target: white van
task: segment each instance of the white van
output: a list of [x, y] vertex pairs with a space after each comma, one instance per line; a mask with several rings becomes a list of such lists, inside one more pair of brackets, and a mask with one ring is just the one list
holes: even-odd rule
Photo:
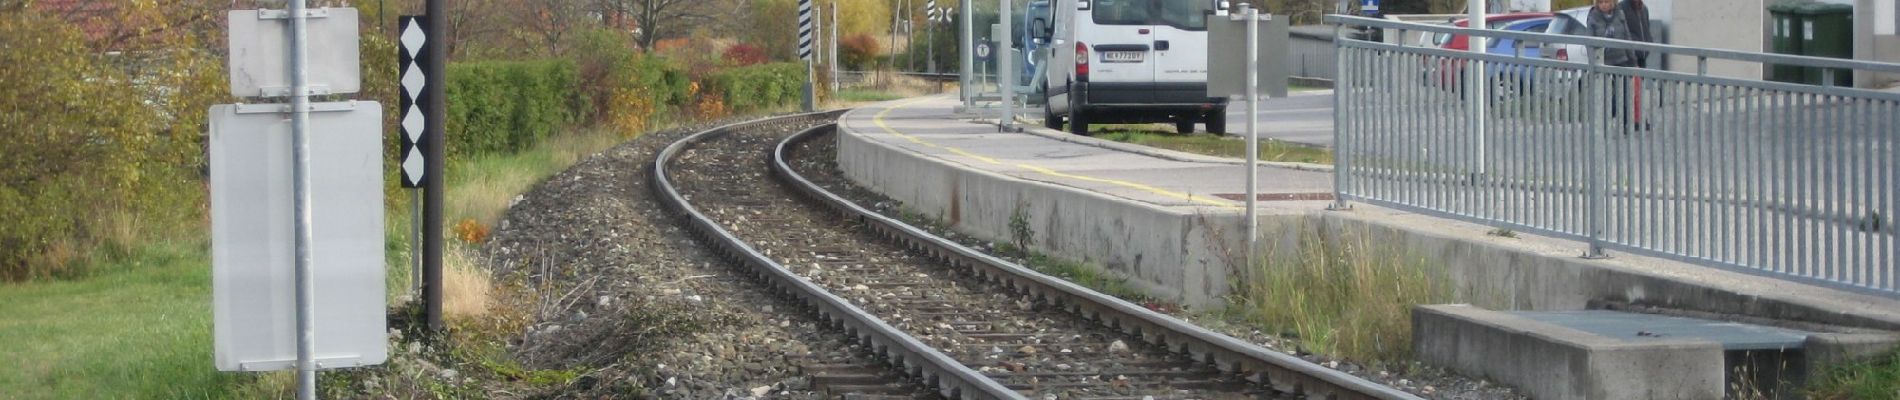
[[1225, 11], [1225, 2], [1217, 0], [1056, 0], [1051, 13], [1052, 21], [1031, 20], [1029, 26], [1032, 34], [1052, 48], [1044, 83], [1045, 126], [1061, 130], [1066, 119], [1070, 132], [1086, 135], [1090, 124], [1173, 122], [1181, 133], [1194, 133], [1194, 123], [1206, 123], [1209, 132], [1224, 133], [1227, 98], [1207, 96], [1207, 17], [1216, 10]]

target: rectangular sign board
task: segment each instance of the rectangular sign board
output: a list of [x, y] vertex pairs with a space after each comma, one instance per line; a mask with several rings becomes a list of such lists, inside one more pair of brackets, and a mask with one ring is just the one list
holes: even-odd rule
[[[289, 21], [284, 10], [229, 10], [229, 68], [231, 93], [238, 97], [278, 97], [290, 95], [289, 48]], [[343, 94], [360, 92], [361, 83], [359, 25], [357, 11], [352, 8], [322, 8], [307, 11], [319, 16], [308, 19], [306, 28], [307, 42], [306, 66], [308, 81], [314, 94]]]
[[[297, 341], [295, 294], [291, 125], [285, 104], [215, 105], [210, 112], [210, 181], [213, 241], [215, 366], [222, 371], [262, 371], [295, 368]], [[314, 103], [309, 122], [308, 146], [313, 240], [309, 245], [314, 290], [316, 358], [321, 369], [381, 364], [387, 358], [381, 106], [377, 102]]]
[[[1235, 21], [1224, 15], [1209, 15], [1207, 19], [1208, 25], [1208, 96], [1215, 97], [1244, 96], [1246, 92], [1246, 21]], [[1261, 14], [1262, 18], [1258, 32], [1258, 77], [1259, 89], [1262, 96], [1280, 98], [1287, 97], [1289, 70], [1287, 62], [1289, 37], [1288, 16]]]

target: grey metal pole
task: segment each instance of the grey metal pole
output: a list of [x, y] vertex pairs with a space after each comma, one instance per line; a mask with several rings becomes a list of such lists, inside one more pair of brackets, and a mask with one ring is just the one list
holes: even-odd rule
[[1246, 125], [1248, 137], [1246, 148], [1247, 159], [1245, 213], [1246, 220], [1248, 265], [1253, 265], [1255, 253], [1258, 246], [1258, 224], [1257, 213], [1258, 191], [1258, 151], [1259, 83], [1258, 79], [1259, 63], [1258, 41], [1259, 31], [1259, 11], [1246, 3], [1241, 10], [1246, 24], [1246, 50], [1247, 66], [1246, 73], [1247, 121]]
[[429, 330], [441, 333], [446, 328], [442, 321], [444, 227], [443, 216], [446, 188], [444, 178], [446, 148], [446, 65], [448, 61], [447, 47], [453, 41], [447, 18], [447, 0], [428, 0], [425, 11], [430, 37], [425, 47], [426, 52], [424, 102], [426, 145], [424, 149], [425, 165], [424, 181], [423, 258], [425, 316]]
[[[1475, 148], [1472, 152], [1472, 165], [1475, 174], [1486, 174], [1484, 159], [1486, 149], [1485, 140], [1487, 129], [1487, 117], [1489, 97], [1485, 63], [1475, 58], [1471, 62], [1471, 77], [1467, 79], [1471, 95], [1468, 99], [1470, 105]], [[1477, 29], [1488, 29], [1486, 14], [1487, 10], [1486, 0], [1468, 0], [1469, 15], [1468, 28]], [[1475, 55], [1485, 55], [1488, 48], [1488, 38], [1476, 35], [1468, 35], [1468, 51]]]
[[305, 0], [290, 0], [287, 7], [290, 25], [291, 118], [292, 124], [293, 218], [295, 259], [294, 263], [297, 342], [297, 391], [299, 400], [312, 400], [316, 399], [315, 320], [314, 284], [311, 248], [313, 237], [310, 183], [309, 128], [309, 88], [306, 56], [308, 43]]
[[999, 121], [999, 129], [1007, 130], [1012, 127], [1015, 114], [1014, 103], [1015, 69], [1015, 57], [1011, 39], [1013, 34], [1012, 29], [1012, 0], [999, 0], [999, 17], [1001, 37], [996, 39], [998, 49], [992, 51], [998, 56], [998, 84], [1001, 95], [1001, 117]]
[[906, 58], [905, 71], [915, 71], [915, 66], [914, 49], [915, 45], [914, 36], [914, 26], [915, 16], [914, 3], [910, 0], [904, 0], [903, 12], [904, 16], [903, 25], [905, 27], [906, 39]]
[[936, 64], [934, 56], [934, 34], [936, 29], [935, 25], [937, 21], [927, 21], [926, 25], [927, 29], [927, 44], [926, 71], [929, 73], [936, 73]]
[[830, 70], [830, 86], [834, 94], [840, 89], [840, 84], [839, 77], [840, 67], [838, 63], [839, 44], [838, 37], [838, 4], [834, 1], [830, 10], [833, 22], [830, 26], [830, 45], [828, 49]]
[[410, 222], [411, 227], [410, 248], [410, 256], [412, 267], [410, 278], [410, 296], [419, 295], [422, 277], [422, 228], [423, 224], [422, 205], [423, 200], [421, 188], [410, 189], [412, 218]]
[[972, 87], [974, 79], [974, 37], [973, 6], [974, 0], [962, 0], [960, 10], [960, 39], [959, 55], [960, 79], [959, 86], [962, 99], [966, 110], [974, 107], [974, 92]]
[[887, 68], [896, 68], [895, 60], [896, 50], [896, 42], [895, 37], [899, 26], [898, 22], [902, 6], [901, 4], [902, 0], [893, 0], [891, 12], [892, 16], [889, 37], [889, 48], [890, 52], [887, 57]]
[[[804, 94], [803, 99], [803, 112], [813, 112], [817, 108], [816, 83], [815, 72], [818, 58], [817, 49], [811, 49], [812, 52], [805, 54], [803, 58], [807, 68], [807, 80], [803, 85]], [[812, 44], [816, 45], [816, 35], [823, 27], [822, 13], [814, 3], [812, 13], [813, 30], [809, 32], [812, 36]], [[806, 38], [800, 37], [801, 42]]]

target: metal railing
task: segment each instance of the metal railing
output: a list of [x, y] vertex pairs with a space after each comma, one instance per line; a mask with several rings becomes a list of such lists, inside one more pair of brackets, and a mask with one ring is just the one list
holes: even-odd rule
[[[1827, 75], [1849, 71], [1900, 72], [1899, 64], [1742, 52], [1535, 33], [1471, 29], [1331, 15], [1326, 20], [1342, 31], [1357, 26], [1510, 39], [1516, 51], [1483, 54], [1355, 40], [1336, 34], [1339, 79], [1336, 83], [1336, 207], [1357, 201], [1467, 220], [1504, 228], [1588, 241], [1585, 257], [1600, 257], [1612, 249], [1887, 296], [1900, 296], [1894, 256], [1900, 240], [1893, 225], [1900, 191], [1900, 93], [1711, 76], [1706, 71], [1710, 61], [1770, 68], [1775, 64], [1828, 68]], [[1604, 66], [1604, 49], [1626, 49], [1695, 60], [1696, 73]], [[1578, 62], [1535, 56], [1566, 47]], [[1481, 90], [1470, 82], [1472, 63], [1482, 63]], [[1470, 109], [1481, 103], [1489, 109], [1480, 121]]]

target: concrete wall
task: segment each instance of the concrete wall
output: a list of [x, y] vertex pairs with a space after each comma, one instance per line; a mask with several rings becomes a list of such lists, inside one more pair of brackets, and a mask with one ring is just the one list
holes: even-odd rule
[[[1669, 22], [1670, 42], [1675, 45], [1755, 52], [1769, 52], [1769, 20], [1766, 8], [1766, 0], [1675, 0], [1668, 16], [1655, 16]], [[1764, 77], [1764, 68], [1758, 63], [1718, 60], [1710, 60], [1709, 75], [1745, 79], [1760, 79]], [[1698, 65], [1693, 57], [1671, 55], [1669, 61], [1670, 69], [1682, 72], [1694, 72]], [[1657, 7], [1652, 6], [1652, 15]]]
[[[1900, 32], [1900, 4], [1896, 4], [1896, 0], [1856, 0], [1854, 59], [1861, 60], [1891, 62], [1900, 62]], [[1857, 73], [1855, 83], [1857, 87], [1878, 89], [1893, 86], [1900, 81], [1900, 74]]]
[[1211, 232], [1240, 232], [1242, 216], [1232, 211], [1165, 208], [1053, 185], [1033, 183], [989, 172], [969, 170], [882, 144], [858, 135], [839, 134], [839, 166], [852, 181], [902, 202], [905, 209], [938, 219], [960, 232], [1002, 243], [1012, 242], [1011, 219], [1020, 209], [1029, 225], [1036, 251], [1056, 257], [1101, 266], [1107, 273], [1128, 279], [1128, 284], [1158, 298], [1173, 300], [1192, 307], [1213, 307], [1227, 291], [1228, 264], [1218, 252], [1222, 248], [1238, 248], [1231, 244], [1214, 244]]
[[1290, 28], [1290, 40], [1286, 62], [1290, 74], [1294, 76], [1325, 79], [1330, 80], [1336, 78], [1336, 52], [1332, 40], [1333, 28], [1329, 26], [1298, 26]]

